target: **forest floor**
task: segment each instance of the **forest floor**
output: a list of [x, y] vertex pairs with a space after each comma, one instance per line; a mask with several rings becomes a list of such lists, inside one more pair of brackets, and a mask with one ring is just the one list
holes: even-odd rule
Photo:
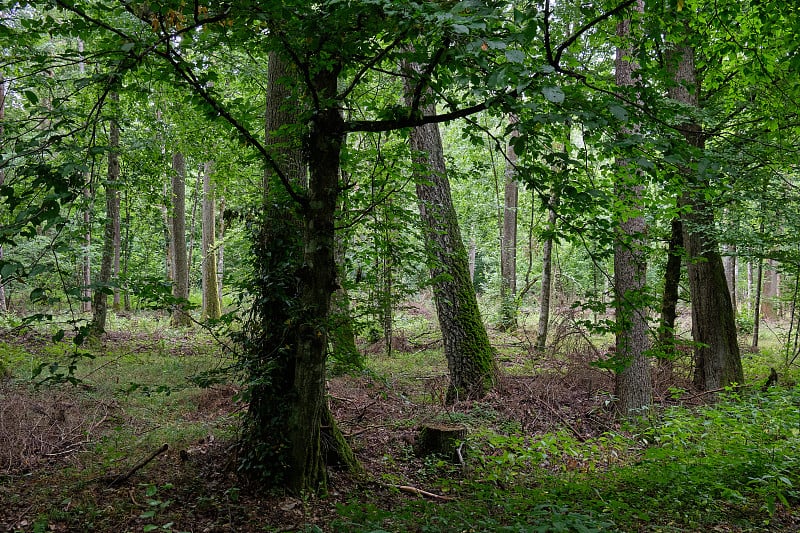
[[[214, 346], [159, 332], [115, 333], [93, 349], [102, 355], [81, 364], [81, 379], [77, 384], [35, 388], [26, 380], [7, 377], [0, 385], [0, 531], [234, 531], [800, 531], [798, 450], [773, 447], [771, 462], [760, 455], [764, 447], [748, 435], [725, 463], [712, 461], [711, 436], [698, 454], [694, 409], [700, 409], [709, 396], [692, 391], [687, 372], [663, 367], [654, 374], [659, 411], [680, 403], [689, 415], [668, 415], [671, 432], [654, 429], [656, 422], [622, 428], [610, 412], [613, 375], [590, 364], [598, 349], [576, 337], [561, 346], [568, 352], [531, 357], [524, 339], [505, 336], [499, 340], [501, 375], [495, 388], [484, 398], [444, 405], [446, 374], [435, 339], [397, 339], [392, 358], [378, 355], [385, 347], [373, 345], [369, 371], [329, 379], [329, 405], [367, 474], [358, 477], [331, 469], [328, 495], [299, 498], [261, 491], [237, 477], [235, 440], [243, 404], [237, 401], [238, 386], [222, 382], [203, 389], [186, 385], [186, 377], [216, 367]], [[0, 345], [15, 376], [55, 353], [44, 335], [0, 333]], [[420, 427], [434, 424], [466, 427], [468, 434], [456, 457], [418, 456], [414, 446]], [[754, 435], [772, 431], [782, 444], [796, 438], [800, 423], [797, 393], [787, 403], [799, 416], [776, 429], [772, 414], [755, 423]], [[725, 431], [730, 414], [701, 416], [706, 432]], [[714, 482], [741, 467], [749, 479], [763, 479], [766, 489], [749, 481]], [[651, 452], [654, 442], [682, 452], [664, 459]], [[777, 397], [757, 400], [768, 407], [783, 405]], [[773, 458], [785, 454], [782, 464]]]

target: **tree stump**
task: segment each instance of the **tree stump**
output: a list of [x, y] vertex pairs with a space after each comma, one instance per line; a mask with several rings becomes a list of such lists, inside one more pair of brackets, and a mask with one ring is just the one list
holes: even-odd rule
[[466, 437], [467, 431], [466, 427], [462, 425], [430, 424], [425, 425], [420, 428], [415, 442], [414, 451], [417, 456], [438, 455], [449, 459], [458, 464], [464, 462], [459, 455], [458, 450], [461, 441]]

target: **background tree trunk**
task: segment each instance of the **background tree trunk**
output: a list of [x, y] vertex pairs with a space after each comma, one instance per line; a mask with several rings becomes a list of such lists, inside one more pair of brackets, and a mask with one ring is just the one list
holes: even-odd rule
[[216, 209], [213, 184], [211, 178], [213, 162], [209, 161], [204, 164], [203, 172], [202, 231], [201, 245], [202, 249], [202, 315], [203, 319], [219, 319], [221, 315], [221, 305], [218, 291], [217, 264], [215, 240], [216, 226]]
[[[5, 126], [4, 122], [5, 118], [5, 102], [6, 86], [5, 79], [2, 73], [0, 73], [0, 146], [5, 142]], [[0, 275], [0, 313], [4, 313], [8, 310], [5, 287], [2, 277]], [[0, 186], [2, 186], [5, 180], [5, 170], [0, 167]], [[3, 261], [3, 248], [0, 244], [0, 261]]]
[[682, 268], [682, 257], [683, 235], [681, 219], [677, 217], [671, 221], [671, 233], [667, 253], [667, 262], [665, 267], [664, 284], [661, 306], [661, 317], [658, 337], [661, 350], [661, 363], [671, 362], [677, 355], [675, 343], [675, 324], [677, 316], [677, 307], [679, 296], [679, 285]]
[[[100, 272], [97, 286], [94, 290], [93, 301], [93, 316], [90, 328], [94, 336], [100, 336], [105, 332], [108, 306], [109, 285], [111, 281], [114, 263], [116, 237], [115, 230], [115, 223], [119, 218], [119, 206], [117, 185], [120, 177], [119, 147], [120, 143], [120, 132], [116, 119], [111, 119], [109, 129], [109, 146], [107, 176], [105, 187], [106, 195], [106, 217], [104, 229], [104, 237]], [[119, 101], [118, 93], [111, 93], [108, 100], [116, 107]], [[114, 112], [118, 112], [115, 107]]]
[[723, 257], [723, 265], [725, 272], [726, 279], [730, 294], [731, 299], [731, 303], [734, 313], [737, 313], [737, 279], [736, 275], [737, 269], [736, 246], [735, 244], [726, 244], [724, 247], [725, 255]]
[[[189, 300], [189, 280], [185, 222], [185, 190], [186, 164], [184, 156], [181, 152], [175, 152], [172, 158], [172, 232], [173, 268], [174, 275], [173, 296], [178, 299]], [[173, 326], [187, 326], [191, 324], [191, 318], [183, 304], [177, 304], [173, 309], [171, 322]]]
[[[512, 144], [508, 143], [506, 151], [505, 184], [504, 191], [503, 216], [501, 236], [500, 260], [501, 266], [501, 326], [505, 329], [515, 329], [517, 324], [516, 284], [517, 238], [518, 183], [516, 179], [516, 164], [518, 159]], [[508, 120], [512, 125], [518, 123], [518, 117], [511, 115]], [[515, 129], [511, 137], [519, 137], [519, 132]]]
[[[447, 399], [451, 402], [472, 397], [481, 397], [494, 383], [496, 370], [493, 351], [480, 315], [474, 288], [470, 278], [467, 252], [462, 240], [447, 178], [441, 138], [436, 123], [412, 128], [410, 135], [410, 145], [414, 152], [416, 188], [426, 247], [432, 261], [431, 274], [433, 291], [450, 377]], [[430, 106], [425, 112], [431, 115], [434, 111]]]
[[[616, 321], [616, 356], [623, 367], [616, 372], [615, 390], [618, 401], [618, 412], [624, 417], [649, 407], [652, 402], [652, 385], [649, 364], [646, 354], [649, 347], [647, 324], [648, 311], [645, 297], [647, 270], [644, 238], [646, 229], [641, 203], [642, 190], [641, 177], [632, 170], [625, 159], [619, 158], [614, 188], [624, 210], [615, 232], [614, 255], [614, 286]], [[635, 85], [635, 70], [639, 67], [630, 60], [636, 51], [632, 48], [617, 48], [615, 67], [616, 83], [618, 87], [629, 87]], [[630, 38], [632, 21], [628, 18], [617, 25], [617, 35], [626, 40]], [[623, 127], [620, 133], [626, 137], [637, 132], [638, 126], [633, 128]], [[634, 8], [639, 13], [644, 12], [643, 0], [639, 0]]]
[[545, 350], [547, 341], [550, 314], [552, 291], [553, 278], [552, 271], [552, 257], [554, 245], [554, 239], [553, 235], [556, 229], [557, 219], [557, 213], [556, 209], [558, 201], [558, 196], [555, 188], [551, 193], [548, 203], [547, 209], [548, 215], [546, 231], [546, 237], [542, 245], [542, 272], [539, 303], [540, 301], [540, 310], [536, 338], [534, 346], [534, 350], [541, 353]]
[[[687, 166], [684, 171], [687, 184], [678, 203], [682, 209], [683, 239], [688, 265], [688, 277], [692, 303], [692, 327], [695, 344], [695, 385], [704, 390], [715, 390], [733, 383], [742, 383], [743, 375], [732, 305], [718, 244], [710, 232], [714, 225], [714, 210], [706, 204], [704, 194], [708, 187], [708, 179], [700, 177]], [[693, 47], [677, 44], [667, 55], [667, 67], [673, 74], [674, 84], [669, 90], [670, 97], [677, 101], [698, 109], [700, 85], [695, 68]], [[681, 126], [683, 134], [690, 146], [701, 149], [705, 146], [704, 135], [699, 125], [692, 121]]]

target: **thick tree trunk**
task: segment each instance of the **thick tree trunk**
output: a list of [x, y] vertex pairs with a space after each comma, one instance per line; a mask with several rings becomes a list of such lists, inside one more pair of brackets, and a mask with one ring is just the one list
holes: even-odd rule
[[[695, 385], [704, 390], [715, 390], [725, 386], [743, 381], [743, 374], [732, 305], [718, 244], [710, 232], [714, 226], [713, 208], [705, 203], [705, 192], [708, 186], [708, 179], [699, 176], [687, 166], [684, 171], [687, 184], [679, 203], [683, 214], [683, 239], [688, 265], [688, 276], [692, 302], [692, 327], [695, 344]], [[693, 47], [676, 45], [667, 56], [668, 66], [674, 76], [674, 85], [669, 89], [670, 97], [679, 102], [695, 108], [699, 106], [700, 85], [695, 68]], [[704, 145], [704, 135], [699, 125], [692, 122], [682, 125], [683, 134], [690, 146], [702, 149]]]
[[[306, 181], [306, 161], [304, 155], [308, 154], [308, 183], [298, 222], [298, 212], [273, 199], [280, 191], [269, 192], [275, 179], [270, 170], [264, 172], [264, 200], [267, 213], [277, 213], [284, 220], [264, 220], [267, 240], [261, 246], [256, 284], [261, 293], [256, 295], [254, 314], [260, 314], [259, 331], [255, 332], [255, 345], [261, 349], [247, 361], [256, 371], [249, 410], [249, 434], [245, 436], [246, 456], [262, 463], [254, 468], [256, 474], [266, 472], [280, 476], [284, 488], [295, 494], [324, 491], [327, 483], [327, 466], [335, 462], [352, 470], [359, 468], [350, 448], [337, 427], [326, 402], [325, 376], [331, 318], [331, 296], [337, 286], [334, 225], [339, 188], [340, 154], [344, 137], [343, 121], [339, 108], [327, 107], [317, 110], [302, 143], [299, 131], [284, 137], [279, 132], [283, 126], [298, 125], [297, 98], [287, 81], [295, 75], [288, 63], [274, 53], [269, 60], [268, 103], [266, 117], [267, 144], [280, 163], [284, 176], [301, 190]], [[317, 74], [314, 81], [317, 93], [323, 101], [336, 93], [337, 74], [329, 72]]]
[[[411, 129], [410, 144], [414, 153], [415, 165], [428, 171], [416, 170], [416, 189], [427, 251], [432, 260], [431, 271], [432, 285], [450, 378], [447, 399], [451, 402], [462, 399], [480, 397], [494, 384], [496, 371], [494, 356], [478, 307], [474, 288], [470, 279], [467, 253], [462, 240], [447, 178], [440, 133], [437, 124], [428, 124]], [[426, 113], [431, 114], [434, 109], [428, 108]]]
[[677, 355], [675, 343], [675, 324], [677, 317], [677, 307], [679, 296], [679, 284], [681, 275], [683, 238], [682, 224], [680, 218], [674, 218], [671, 223], [671, 234], [668, 246], [664, 278], [664, 285], [661, 306], [661, 317], [658, 338], [661, 351], [660, 357], [662, 362], [668, 362], [674, 360]]
[[[652, 386], [649, 363], [646, 354], [650, 345], [647, 333], [646, 276], [646, 256], [644, 239], [646, 228], [641, 202], [642, 188], [639, 177], [624, 158], [617, 160], [619, 169], [615, 182], [615, 191], [623, 207], [623, 212], [615, 232], [614, 255], [614, 286], [616, 321], [616, 356], [621, 366], [617, 372], [615, 385], [619, 414], [624, 417], [649, 407], [652, 402]], [[616, 53], [615, 72], [617, 87], [628, 87], [634, 85], [636, 65], [629, 59], [635, 54], [632, 48], [618, 48]], [[624, 39], [629, 39], [631, 29], [631, 19], [619, 22], [616, 34]], [[625, 137], [637, 131], [624, 126], [620, 134]], [[639, 0], [635, 8], [639, 12], [643, 12], [643, 1]]]
[[542, 272], [539, 303], [540, 301], [540, 309], [536, 339], [534, 345], [535, 352], [544, 352], [547, 342], [550, 315], [553, 279], [552, 270], [552, 256], [554, 244], [554, 239], [552, 236], [556, 230], [557, 216], [556, 208], [558, 201], [557, 193], [553, 191], [550, 196], [548, 203], [548, 209], [547, 236], [544, 241], [542, 247]]
[[[109, 129], [109, 149], [106, 188], [106, 216], [100, 274], [93, 298], [93, 317], [90, 329], [95, 336], [100, 336], [105, 332], [107, 315], [109, 288], [113, 270], [116, 237], [115, 232], [115, 221], [119, 219], [118, 207], [119, 207], [117, 186], [120, 175], [119, 150], [120, 140], [120, 132], [116, 121], [112, 118]], [[113, 103], [117, 103], [119, 99], [117, 93], [112, 93], [108, 99]]]
[[[173, 270], [174, 274], [173, 297], [182, 300], [189, 300], [189, 284], [185, 221], [185, 190], [186, 162], [182, 153], [175, 152], [172, 159], [172, 230]], [[187, 326], [191, 324], [191, 318], [183, 304], [176, 304], [173, 309], [171, 322], [173, 326]]]
[[205, 162], [203, 173], [202, 230], [201, 246], [202, 250], [202, 315], [203, 319], [219, 319], [221, 315], [221, 307], [218, 289], [216, 250], [215, 242], [216, 224], [215, 216], [216, 210], [213, 186], [211, 179], [213, 162]]
[[[506, 152], [505, 180], [500, 258], [501, 268], [501, 324], [504, 329], [515, 329], [517, 324], [516, 284], [517, 240], [517, 216], [519, 187], [516, 178], [516, 170], [517, 156], [511, 143], [509, 143]], [[509, 120], [512, 125], [519, 121], [517, 117], [512, 115]], [[518, 131], [514, 130], [511, 137], [519, 137]]]

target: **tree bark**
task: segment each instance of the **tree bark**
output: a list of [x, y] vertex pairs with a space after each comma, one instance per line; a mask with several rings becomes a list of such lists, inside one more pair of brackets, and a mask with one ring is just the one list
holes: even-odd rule
[[[105, 187], [106, 193], [106, 215], [101, 265], [97, 286], [94, 290], [93, 301], [93, 316], [90, 329], [93, 336], [99, 337], [105, 332], [107, 317], [109, 286], [112, 277], [114, 262], [116, 237], [115, 232], [115, 222], [119, 217], [119, 206], [117, 185], [119, 181], [120, 173], [119, 151], [120, 141], [120, 132], [116, 119], [111, 119], [109, 129], [109, 146], [107, 176]], [[108, 100], [116, 105], [119, 101], [118, 93], [111, 93]]]
[[679, 284], [681, 275], [683, 236], [681, 219], [677, 217], [671, 221], [671, 233], [667, 253], [667, 262], [665, 267], [664, 284], [661, 306], [661, 317], [658, 338], [661, 352], [660, 356], [662, 363], [674, 360], [677, 355], [675, 343], [675, 324], [677, 317], [677, 307], [679, 296]]
[[[174, 275], [173, 296], [178, 300], [189, 300], [189, 284], [187, 250], [185, 224], [185, 191], [186, 163], [183, 153], [175, 152], [172, 158], [172, 232], [173, 268]], [[183, 303], [176, 303], [173, 309], [171, 322], [173, 326], [184, 327], [191, 324], [191, 319]]]
[[203, 172], [202, 233], [201, 245], [202, 249], [202, 290], [203, 294], [202, 301], [202, 320], [209, 319], [215, 320], [221, 317], [221, 306], [218, 290], [217, 267], [216, 248], [215, 244], [216, 222], [215, 218], [216, 210], [213, 185], [211, 179], [213, 162], [209, 161], [204, 164]]
[[[640, 183], [640, 177], [623, 157], [617, 160], [618, 172], [615, 181], [615, 192], [623, 207], [623, 212], [615, 232], [614, 255], [614, 284], [616, 323], [616, 349], [615, 354], [620, 366], [616, 373], [615, 387], [618, 400], [618, 411], [624, 418], [649, 407], [652, 402], [652, 386], [649, 362], [646, 355], [649, 345], [647, 331], [646, 278], [647, 274], [645, 244], [644, 239], [646, 228], [641, 202], [643, 187]], [[637, 65], [629, 59], [635, 54], [632, 48], [617, 48], [615, 67], [616, 84], [620, 87], [629, 87], [635, 85]], [[617, 35], [626, 40], [630, 38], [632, 21], [628, 18], [617, 25]], [[623, 137], [636, 133], [637, 127], [631, 128], [624, 126], [620, 132]], [[643, 12], [643, 1], [639, 0], [634, 8], [639, 13]]]
[[[434, 295], [450, 377], [447, 399], [451, 402], [462, 399], [480, 397], [494, 384], [496, 370], [493, 351], [481, 318], [474, 289], [469, 274], [467, 253], [462, 240], [448, 182], [438, 125], [429, 124], [411, 129], [410, 142], [416, 165], [416, 190], [427, 250], [432, 260], [431, 275]], [[431, 114], [433, 109], [429, 108], [426, 113]]]
[[225, 220], [225, 210], [226, 202], [224, 196], [221, 196], [218, 203], [219, 214], [218, 221], [218, 231], [216, 239], [217, 247], [217, 282], [218, 288], [217, 290], [220, 300], [221, 305], [222, 303], [224, 272], [225, 233], [226, 229]]
[[[517, 322], [516, 286], [517, 238], [517, 216], [519, 187], [516, 178], [516, 164], [518, 159], [512, 144], [509, 143], [506, 150], [506, 159], [503, 214], [500, 257], [501, 269], [501, 324], [504, 329], [512, 330], [516, 328]], [[518, 118], [512, 114], [508, 120], [512, 125], [518, 123]], [[511, 137], [518, 137], [519, 133], [515, 128]]]
[[[714, 225], [714, 210], [705, 202], [705, 192], [709, 185], [708, 179], [700, 176], [687, 165], [683, 170], [686, 181], [686, 188], [679, 201], [682, 215], [684, 246], [688, 264], [688, 277], [692, 301], [692, 331], [696, 344], [694, 385], [704, 390], [716, 390], [725, 386], [743, 381], [743, 374], [732, 305], [718, 244], [710, 232]], [[683, 45], [674, 45], [667, 55], [667, 67], [673, 75], [674, 84], [669, 90], [670, 98], [694, 108], [699, 108], [700, 85], [695, 68], [693, 47]], [[689, 146], [699, 149], [704, 148], [705, 140], [701, 126], [695, 122], [687, 122], [680, 127]]]
[[726, 281], [729, 289], [731, 300], [731, 304], [735, 314], [737, 311], [737, 299], [736, 295], [737, 289], [737, 280], [736, 273], [737, 269], [736, 244], [728, 244], [724, 246], [726, 254], [723, 258], [723, 266], [725, 271]]
[[[5, 79], [2, 73], [0, 73], [0, 146], [5, 142], [5, 100], [6, 88]], [[6, 296], [5, 286], [3, 282], [2, 276], [0, 276], [0, 313], [4, 313], [8, 311]], [[0, 168], [0, 186], [2, 186], [5, 180], [5, 169]], [[3, 261], [3, 248], [0, 244], [0, 261]]]
[[[760, 323], [762, 316], [762, 307], [761, 302], [762, 298], [763, 276], [763, 266], [764, 260], [760, 257], [757, 264], [755, 279], [753, 314], [753, 331], [752, 336], [751, 349], [756, 350], [759, 344], [760, 327]], [[762, 232], [763, 230], [763, 221], [762, 223]]]
[[539, 303], [540, 301], [540, 309], [536, 339], [534, 345], [534, 350], [540, 353], [545, 351], [548, 333], [550, 314], [552, 290], [552, 256], [554, 244], [554, 240], [553, 236], [556, 230], [557, 218], [557, 213], [556, 209], [558, 201], [558, 196], [554, 189], [549, 198], [547, 209], [548, 211], [547, 234], [542, 246], [542, 272]]

